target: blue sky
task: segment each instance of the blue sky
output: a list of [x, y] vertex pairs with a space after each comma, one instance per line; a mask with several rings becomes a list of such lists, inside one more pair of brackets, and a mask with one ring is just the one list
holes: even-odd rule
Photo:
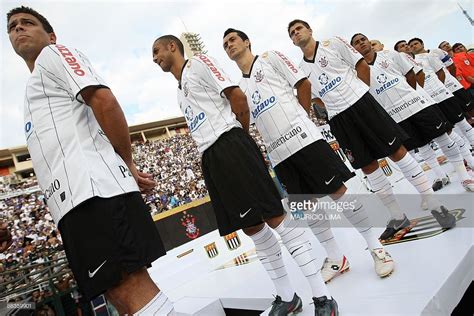
[[[1, 83], [0, 88], [0, 148], [7, 148], [26, 144], [23, 133], [23, 103], [24, 89], [29, 73], [25, 63], [11, 48], [6, 30], [6, 14], [11, 8], [21, 5], [30, 6], [46, 16], [55, 29], [59, 43], [77, 48], [87, 55], [96, 69], [108, 83], [121, 104], [130, 125], [182, 115], [176, 103], [176, 83], [174, 77], [161, 71], [159, 67], [151, 62], [151, 45], [156, 37], [166, 34], [180, 35], [184, 30], [200, 33], [210, 55], [216, 58], [232, 79], [238, 82], [240, 75], [235, 64], [228, 59], [222, 48], [222, 33], [229, 27], [241, 29], [249, 35], [254, 53], [258, 54], [266, 50], [275, 49], [284, 53], [297, 62], [301, 57], [300, 51], [291, 43], [286, 32], [287, 23], [294, 18], [306, 19], [312, 26], [316, 39], [322, 39], [336, 35], [349, 38], [356, 32], [362, 32], [372, 39], [380, 39], [389, 50], [398, 39], [423, 38], [426, 47], [436, 47], [443, 39], [452, 43], [461, 42], [467, 45], [474, 44], [473, 29], [457, 6], [457, 1], [445, 0], [420, 1], [416, 0], [312, 1], [262, 1], [258, 0], [228, 1], [155, 1], [16, 1], [0, 0], [0, 12], [4, 15], [0, 20], [1, 35], [0, 66]], [[473, 0], [458, 0], [460, 4], [474, 17]]]

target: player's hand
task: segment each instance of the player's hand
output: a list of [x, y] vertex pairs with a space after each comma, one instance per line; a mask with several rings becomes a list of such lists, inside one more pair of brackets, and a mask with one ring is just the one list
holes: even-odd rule
[[12, 243], [12, 236], [9, 231], [6, 223], [1, 223], [0, 226], [0, 253], [5, 251], [9, 248]]
[[129, 168], [139, 187], [141, 192], [147, 192], [151, 190], [156, 186], [156, 182], [153, 180], [153, 176], [150, 174], [142, 172], [137, 170], [136, 166], [133, 163], [131, 167], [129, 167]]

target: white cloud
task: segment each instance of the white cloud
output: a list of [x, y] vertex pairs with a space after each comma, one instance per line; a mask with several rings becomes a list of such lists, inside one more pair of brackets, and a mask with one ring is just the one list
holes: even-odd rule
[[[422, 37], [427, 47], [433, 47], [443, 40], [471, 44], [473, 31], [453, 0], [417, 1], [404, 0], [338, 1], [203, 1], [94, 1], [29, 1], [23, 2], [2, 0], [0, 10], [5, 12], [19, 5], [31, 6], [46, 16], [52, 24], [58, 36], [58, 42], [78, 48], [88, 56], [94, 66], [109, 84], [123, 107], [130, 125], [180, 115], [175, 96], [176, 82], [172, 75], [163, 73], [151, 60], [151, 45], [156, 37], [171, 33], [178, 36], [185, 30], [184, 22], [189, 31], [200, 33], [210, 55], [215, 57], [234, 80], [239, 80], [240, 74], [235, 64], [228, 59], [222, 48], [222, 35], [227, 27], [238, 28], [247, 33], [251, 39], [253, 51], [257, 54], [269, 49], [280, 50], [296, 61], [300, 59], [300, 51], [291, 44], [286, 32], [287, 23], [294, 18], [306, 19], [313, 27], [316, 37], [321, 39], [335, 35], [350, 37], [353, 33], [362, 32], [370, 37], [380, 39], [390, 49], [396, 40], [403, 38]], [[0, 16], [1, 48], [0, 54], [1, 64], [0, 114], [1, 119], [0, 138], [0, 148], [24, 144], [22, 113], [24, 86], [28, 76], [26, 65], [11, 49], [6, 32], [5, 18]], [[462, 0], [461, 4], [468, 10], [470, 1]]]

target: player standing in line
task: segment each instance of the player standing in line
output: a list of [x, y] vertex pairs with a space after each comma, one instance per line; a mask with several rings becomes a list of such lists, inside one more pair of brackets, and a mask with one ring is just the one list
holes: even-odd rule
[[88, 300], [103, 293], [121, 314], [149, 315], [155, 313], [166, 316], [172, 313], [173, 305], [152, 280], [145, 268], [165, 253], [159, 234], [139, 191], [153, 188], [155, 184], [150, 175], [138, 171], [133, 161], [128, 126], [118, 101], [83, 53], [71, 47], [56, 44], [56, 36], [52, 27], [46, 18], [31, 8], [21, 6], [13, 9], [7, 13], [7, 30], [12, 47], [19, 56], [23, 58], [31, 73], [26, 87], [24, 113], [25, 123], [25, 135], [37, 178], [52, 216], [60, 231], [68, 261], [81, 291]]
[[[374, 233], [365, 208], [354, 196], [345, 195], [347, 188], [343, 183], [355, 176], [337, 156], [329, 145], [323, 138], [317, 126], [310, 120], [308, 113], [311, 107], [311, 85], [302, 71], [280, 52], [268, 51], [259, 56], [252, 55], [250, 38], [243, 32], [232, 28], [224, 32], [223, 47], [230, 59], [236, 62], [243, 74], [240, 85], [247, 97], [251, 112], [251, 116], [265, 143], [272, 166], [279, 179], [285, 186], [289, 195], [307, 194], [317, 197], [328, 195], [338, 204], [352, 206], [342, 212], [366, 241], [373, 258], [376, 272], [381, 277], [389, 275], [393, 270], [394, 264], [389, 254], [385, 251]], [[326, 282], [349, 267], [347, 260], [339, 248], [332, 233], [330, 226], [317, 219], [307, 221], [310, 227], [329, 255], [322, 268], [323, 277]], [[301, 252], [293, 252], [289, 250], [300, 265], [305, 263], [299, 257]], [[297, 89], [297, 97], [292, 93], [293, 89]]]
[[378, 40], [371, 40], [370, 43], [372, 47], [376, 52], [384, 50], [384, 44], [383, 44]]
[[351, 39], [351, 43], [358, 52], [362, 54], [369, 65], [371, 73], [370, 92], [398, 124], [407, 132], [410, 137], [404, 144], [408, 151], [419, 147], [421, 156], [427, 161], [434, 159], [433, 151], [429, 143], [433, 140], [437, 142], [458, 174], [464, 188], [468, 191], [474, 192], [474, 182], [468, 174], [458, 148], [446, 132], [445, 119], [429, 95], [422, 89], [416, 90], [416, 81], [413, 66], [404, 59], [400, 52], [388, 51], [375, 52], [366, 36], [358, 32]]
[[[153, 45], [153, 60], [165, 72], [171, 72], [178, 82], [178, 103], [187, 121], [191, 134], [202, 154], [202, 165], [203, 173], [216, 217], [220, 234], [226, 235], [241, 228], [255, 243], [257, 254], [273, 281], [277, 291], [277, 295], [269, 315], [285, 315], [302, 310], [302, 301], [296, 294], [286, 271], [279, 244], [270, 227], [274, 228], [290, 252], [298, 253], [302, 259], [306, 260], [302, 269], [310, 284], [315, 297], [331, 297], [327, 288], [322, 279], [319, 269], [310, 255], [310, 246], [308, 238], [289, 221], [290, 214], [285, 214], [279, 194], [269, 174], [260, 150], [248, 133], [250, 115], [246, 97], [240, 88], [231, 82], [226, 74], [211, 57], [199, 53], [185, 61], [183, 44], [174, 35], [166, 35], [157, 39]], [[326, 307], [321, 307], [319, 315], [329, 315]], [[335, 304], [335, 300], [325, 300], [323, 306]], [[309, 250], [302, 254], [302, 249]]]
[[[466, 120], [464, 113], [471, 111], [474, 107], [462, 86], [456, 78], [452, 76], [446, 67], [454, 68], [453, 62], [447, 53], [439, 49], [434, 49], [430, 51], [425, 50], [424, 45], [422, 40], [418, 38], [413, 38], [408, 43], [415, 54], [415, 60], [422, 64], [424, 70], [426, 75], [426, 84], [425, 89], [435, 100], [439, 99], [440, 108], [448, 119], [454, 126], [459, 135], [464, 135], [472, 146], [474, 146], [474, 129]], [[440, 89], [436, 88], [436, 81], [441, 82], [447, 90], [443, 93]], [[472, 155], [470, 161], [466, 161], [472, 169]]]
[[306, 74], [311, 82], [313, 96], [318, 104], [325, 106], [328, 112], [331, 130], [351, 163], [354, 169], [361, 169], [366, 175], [373, 189], [390, 212], [391, 218], [380, 238], [385, 239], [391, 238], [394, 234], [410, 225], [410, 221], [402, 211], [393, 193], [392, 186], [380, 168], [377, 159], [388, 157], [397, 164], [405, 177], [419, 192], [434, 216], [441, 226], [447, 228], [453, 227], [453, 217], [433, 195], [433, 191], [426, 175], [418, 164], [403, 146], [403, 142], [408, 138], [406, 134], [368, 92], [370, 81], [370, 68], [363, 58], [349, 43], [338, 37], [320, 42], [315, 40], [312, 35], [312, 30], [307, 22], [300, 20], [292, 20], [288, 26], [288, 33], [293, 43], [301, 49], [304, 55], [300, 66]]

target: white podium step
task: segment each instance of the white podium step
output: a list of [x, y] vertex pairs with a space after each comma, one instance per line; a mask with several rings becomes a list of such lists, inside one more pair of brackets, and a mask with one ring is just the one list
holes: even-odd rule
[[219, 299], [215, 298], [189, 297], [183, 297], [178, 301], [174, 303], [175, 309], [177, 316], [211, 316], [209, 315], [218, 316], [225, 316], [224, 309]]

